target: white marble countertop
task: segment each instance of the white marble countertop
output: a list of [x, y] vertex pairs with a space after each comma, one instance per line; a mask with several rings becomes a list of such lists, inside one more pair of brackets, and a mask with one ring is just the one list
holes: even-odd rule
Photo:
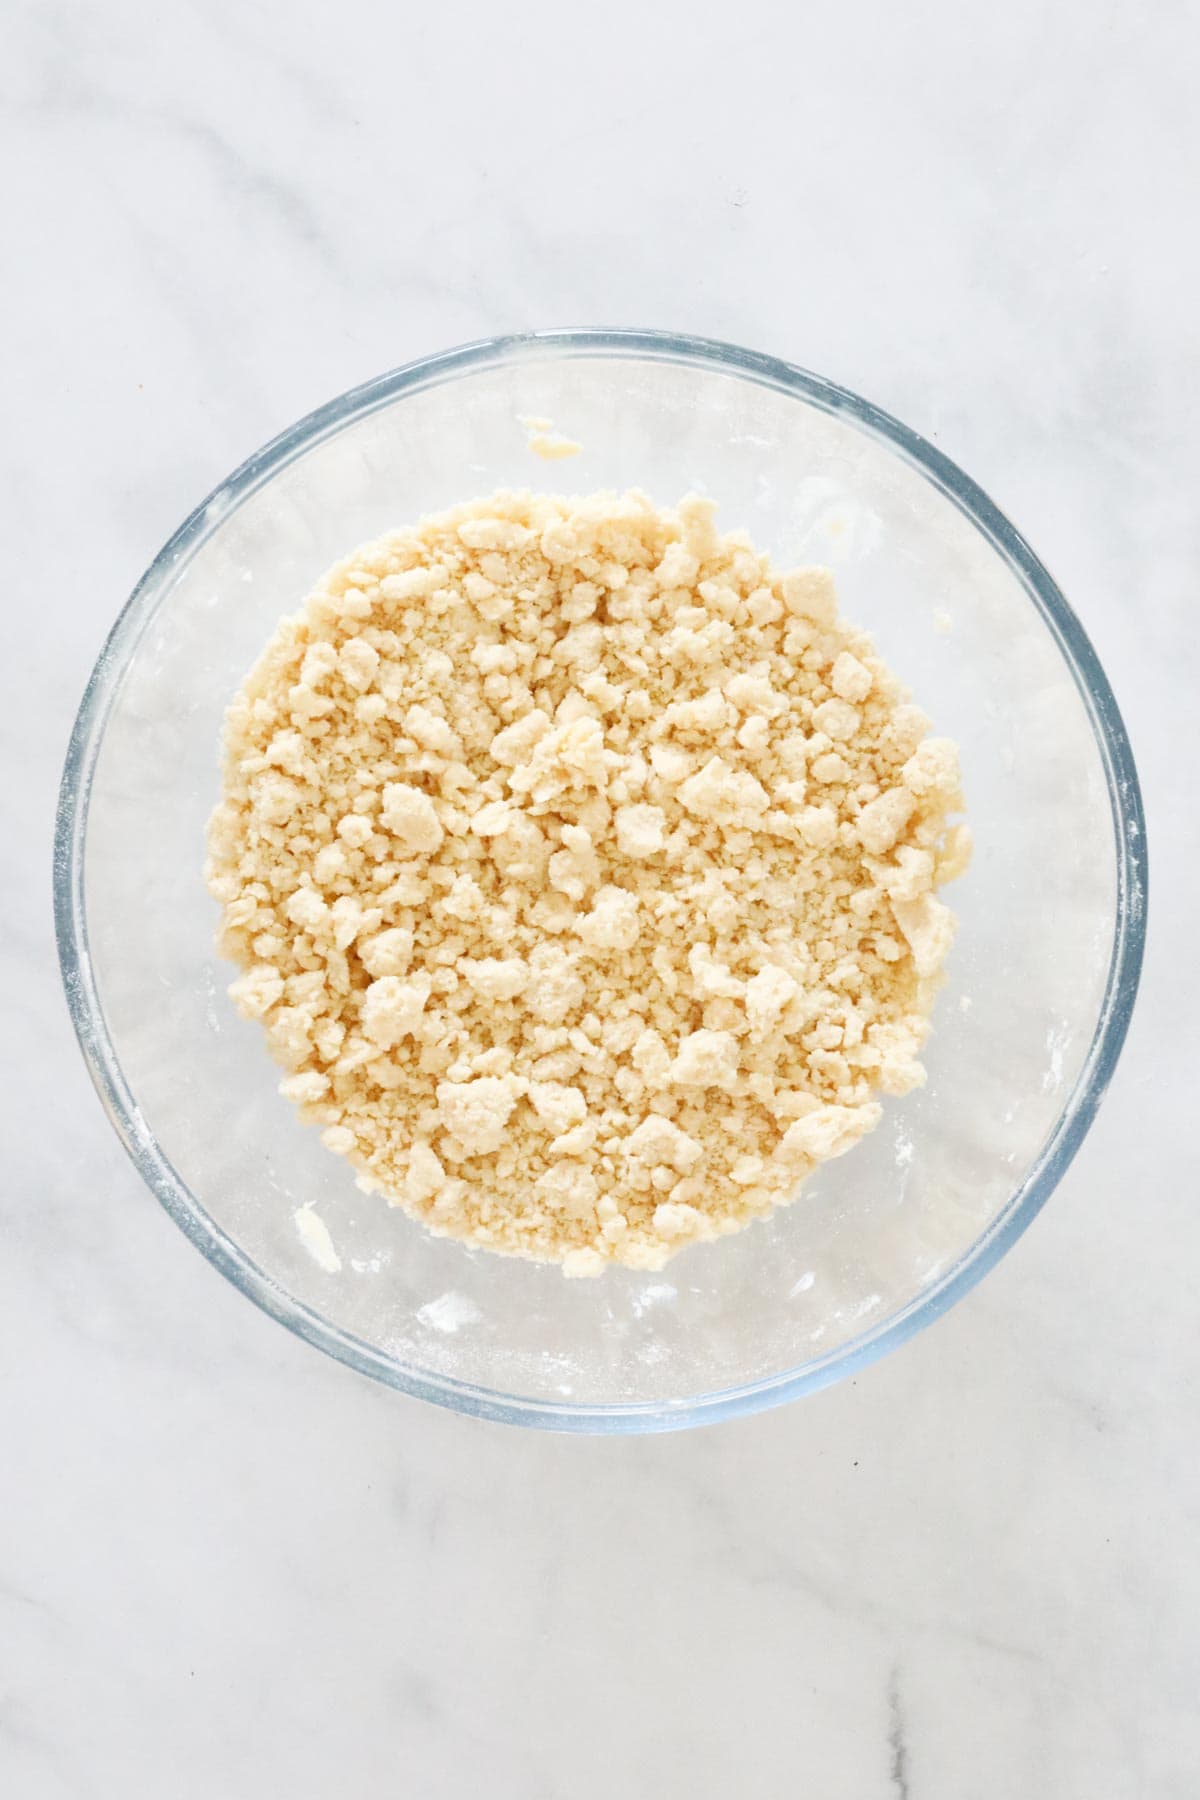
[[[750, 0], [717, 28], [683, 5], [414, 9], [350, 0], [334, 7], [51, 3], [18, 6], [5, 28], [6, 328], [1, 348], [8, 642], [3, 671], [6, 1061], [0, 1339], [0, 1793], [14, 1800], [244, 1796], [526, 1800], [809, 1795], [870, 1800], [1190, 1800], [1200, 1789], [1200, 1341], [1196, 1328], [1195, 738], [1198, 433], [1195, 408], [1197, 15], [1184, 7], [915, 4], [801, 8]], [[470, 1422], [375, 1388], [296, 1342], [216, 1278], [140, 1186], [90, 1090], [58, 990], [47, 901], [51, 812], [68, 726], [93, 657], [123, 597], [169, 530], [249, 450], [326, 397], [411, 356], [498, 330], [563, 323], [650, 324], [722, 336], [803, 362], [867, 394], [934, 439], [990, 489], [1057, 574], [1110, 669], [1145, 777], [1155, 874], [1147, 977], [1124, 1060], [1092, 1135], [1048, 1209], [999, 1269], [948, 1318], [853, 1383], [742, 1423], [648, 1441], [557, 1438]]]

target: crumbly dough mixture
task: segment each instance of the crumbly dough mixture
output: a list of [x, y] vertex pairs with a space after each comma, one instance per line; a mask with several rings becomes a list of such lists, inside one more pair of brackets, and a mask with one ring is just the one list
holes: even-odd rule
[[789, 1198], [819, 1162], [843, 1153], [881, 1117], [876, 1094], [902, 1094], [924, 1079], [918, 1057], [954, 920], [934, 889], [964, 867], [969, 851], [954, 744], [935, 737], [864, 636], [838, 620], [832, 576], [818, 567], [778, 574], [745, 534], [717, 535], [711, 503], [691, 496], [667, 513], [638, 493], [570, 499], [504, 492], [378, 539], [337, 565], [268, 645], [227, 715], [224, 793], [210, 824], [208, 884], [223, 908], [219, 947], [244, 970], [230, 990], [243, 1015], [261, 1020], [287, 1097], [359, 1171], [359, 1182], [443, 1234], [594, 1275], [611, 1262], [654, 1270], [685, 1243], [729, 1234]]

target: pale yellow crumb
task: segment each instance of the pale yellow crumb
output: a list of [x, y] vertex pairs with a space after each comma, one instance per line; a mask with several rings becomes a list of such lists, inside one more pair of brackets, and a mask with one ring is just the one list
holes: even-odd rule
[[[223, 796], [210, 822], [207, 881], [224, 910], [218, 943], [241, 970], [230, 991], [243, 1015], [261, 1021], [288, 1100], [356, 1170], [359, 1183], [441, 1233], [592, 1276], [614, 1263], [655, 1270], [685, 1244], [726, 1235], [790, 1199], [819, 1162], [844, 1153], [879, 1119], [878, 1095], [902, 1094], [925, 1079], [918, 1060], [954, 921], [935, 893], [969, 858], [955, 746], [935, 737], [864, 635], [841, 621], [828, 570], [775, 571], [744, 533], [717, 534], [711, 503], [692, 496], [665, 512], [637, 493], [573, 499], [501, 492], [367, 543], [334, 567], [269, 643], [228, 711]], [[295, 1219], [308, 1248], [332, 1272], [338, 1253], [307, 1207]]]
[[580, 453], [583, 445], [570, 438], [555, 432], [552, 420], [544, 416], [520, 415], [520, 422], [527, 430], [527, 446], [536, 456], [547, 461], [567, 459]]
[[934, 628], [940, 635], [949, 635], [954, 629], [954, 620], [951, 614], [942, 610], [933, 612], [933, 622]]
[[537, 456], [543, 460], [548, 461], [568, 459], [580, 453], [583, 446], [576, 441], [565, 437], [535, 432], [528, 440], [528, 447]]

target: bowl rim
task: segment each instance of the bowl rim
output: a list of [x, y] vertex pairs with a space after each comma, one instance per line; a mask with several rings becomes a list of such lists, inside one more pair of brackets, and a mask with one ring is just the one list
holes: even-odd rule
[[[1129, 739], [1109, 682], [1081, 623], [1040, 559], [986, 493], [941, 451], [885, 411], [836, 383], [774, 357], [716, 340], [656, 329], [571, 327], [489, 337], [412, 361], [357, 386], [306, 415], [255, 452], [192, 511], [154, 558], [119, 614], [92, 669], [71, 734], [59, 791], [54, 841], [53, 896], [58, 957], [70, 1015], [93, 1084], [134, 1165], [166, 1211], [214, 1267], [261, 1309], [309, 1344], [393, 1388], [476, 1417], [557, 1430], [610, 1434], [676, 1429], [764, 1410], [852, 1375], [938, 1318], [973, 1287], [1015, 1243], [1057, 1186], [1085, 1137], [1117, 1065], [1136, 997], [1145, 943], [1148, 863], [1143, 801]], [[576, 1404], [523, 1398], [409, 1366], [333, 1323], [293, 1296], [253, 1261], [205, 1211], [161, 1151], [125, 1079], [99, 998], [90, 954], [84, 884], [88, 816], [94, 770], [109, 716], [136, 646], [169, 589], [168, 578], [228, 512], [314, 445], [400, 397], [475, 371], [555, 354], [577, 357], [629, 356], [707, 368], [773, 388], [854, 423], [916, 469], [958, 507], [1017, 575], [1059, 648], [1084, 703], [1105, 773], [1114, 835], [1117, 885], [1114, 932], [1106, 984], [1087, 1056], [1042, 1150], [991, 1225], [928, 1288], [899, 1311], [814, 1361], [742, 1385], [671, 1400]]]

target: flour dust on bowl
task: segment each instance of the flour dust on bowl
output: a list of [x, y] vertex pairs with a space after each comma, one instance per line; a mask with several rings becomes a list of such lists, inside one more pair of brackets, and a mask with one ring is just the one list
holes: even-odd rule
[[[1079, 1145], [1115, 1065], [1134, 999], [1144, 933], [1146, 848], [1135, 770], [1112, 694], [1083, 631], [1035, 556], [981, 492], [937, 452], [867, 403], [803, 371], [726, 346], [650, 332], [563, 331], [473, 345], [387, 375], [303, 421], [237, 471], [162, 550], [115, 626], [84, 697], [63, 776], [55, 875], [59, 944], [69, 1003], [94, 1080], [135, 1162], [170, 1213], [217, 1267], [273, 1316], [326, 1351], [398, 1388], [470, 1413], [568, 1430], [649, 1430], [728, 1416], [800, 1394], [854, 1369], [942, 1311], [992, 1264], [1045, 1201]], [[223, 711], [264, 643], [338, 557], [396, 527], [499, 489], [641, 490], [666, 505], [691, 490], [716, 500], [722, 529], [743, 528], [779, 569], [818, 563], [834, 569], [842, 607], [959, 750], [977, 850], [969, 873], [950, 890], [960, 929], [923, 1057], [926, 1085], [885, 1103], [883, 1122], [848, 1155], [818, 1168], [794, 1203], [732, 1237], [688, 1247], [659, 1271], [613, 1267], [591, 1282], [445, 1240], [355, 1186], [353, 1169], [324, 1151], [281, 1096], [257, 1028], [234, 1014], [201, 869]], [[531, 459], [526, 417], [549, 418], [583, 449], [551, 470]]]

